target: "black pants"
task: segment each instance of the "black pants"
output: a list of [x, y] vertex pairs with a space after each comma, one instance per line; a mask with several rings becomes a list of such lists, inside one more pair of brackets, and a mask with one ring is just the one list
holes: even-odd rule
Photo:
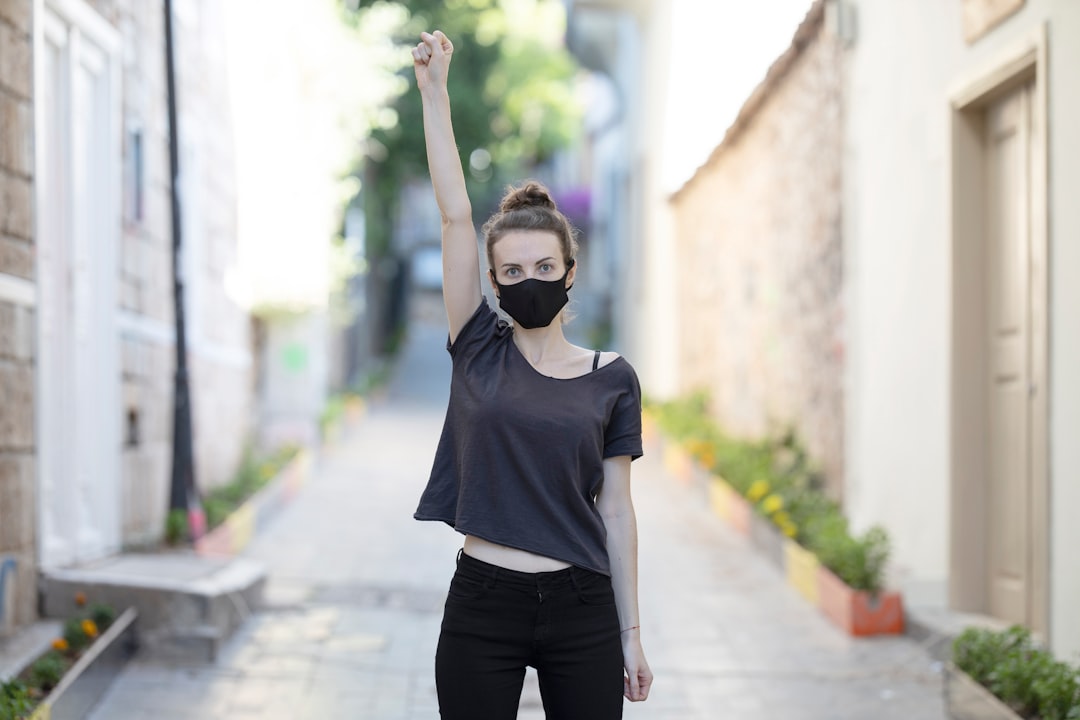
[[618, 618], [610, 578], [575, 566], [555, 572], [525, 573], [501, 568], [460, 553], [448, 594], [436, 658], [436, 682], [442, 720], [509, 720], [516, 718], [526, 666], [536, 668], [547, 720], [615, 720], [622, 717], [623, 689], [623, 662]]

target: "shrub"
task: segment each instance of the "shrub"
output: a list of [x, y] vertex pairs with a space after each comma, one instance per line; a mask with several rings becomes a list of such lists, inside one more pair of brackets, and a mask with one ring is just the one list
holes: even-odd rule
[[978, 628], [967, 628], [953, 643], [953, 659], [956, 666], [981, 684], [1023, 717], [1044, 720], [1080, 720], [1080, 670], [1065, 663], [1055, 660], [1047, 651], [1036, 646], [1028, 630], [1018, 625], [1003, 631]]
[[27, 686], [22, 682], [16, 680], [0, 684], [0, 720], [13, 720], [24, 716], [30, 712], [33, 703]]
[[300, 448], [296, 445], [284, 445], [270, 453], [258, 456], [251, 450], [246, 451], [232, 480], [227, 484], [214, 488], [205, 494], [202, 500], [208, 528], [215, 528], [224, 522], [231, 513], [269, 483], [297, 454]]
[[46, 693], [57, 685], [67, 668], [67, 663], [61, 655], [54, 651], [50, 651], [35, 662], [30, 668], [28, 678], [31, 686], [39, 688]]
[[847, 521], [839, 512], [832, 512], [810, 521], [806, 531], [806, 547], [818, 557], [822, 564], [853, 589], [877, 593], [883, 589], [885, 567], [889, 553], [889, 543], [887, 535], [882, 528], [874, 526], [859, 538], [850, 534]]
[[90, 644], [92, 638], [87, 633], [83, 625], [83, 618], [75, 617], [67, 620], [64, 625], [64, 630], [63, 637], [67, 642], [72, 652], [78, 652]]
[[165, 539], [169, 545], [176, 545], [185, 541], [188, 535], [188, 523], [186, 511], [179, 509], [170, 510], [166, 518]]

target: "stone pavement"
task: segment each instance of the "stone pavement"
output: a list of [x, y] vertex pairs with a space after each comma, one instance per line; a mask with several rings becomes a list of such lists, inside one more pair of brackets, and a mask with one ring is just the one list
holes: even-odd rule
[[[93, 720], [315, 719], [428, 720], [438, 717], [432, 663], [443, 603], [461, 537], [442, 524], [416, 522], [410, 517], [427, 475], [445, 408], [449, 363], [441, 327], [431, 322], [415, 326], [387, 397], [374, 404], [360, 425], [324, 458], [315, 479], [251, 546], [247, 554], [269, 566], [268, 608], [251, 618], [214, 666], [180, 666], [135, 659], [92, 715]], [[943, 720], [939, 672], [918, 644], [906, 638], [852, 640], [835, 629], [787, 587], [776, 570], [711, 515], [700, 489], [680, 486], [665, 475], [656, 450], [633, 464], [634, 495], [639, 518], [643, 642], [657, 681], [646, 703], [626, 705], [625, 717], [664, 720], [865, 720]], [[543, 719], [534, 673], [529, 672], [519, 719]]]

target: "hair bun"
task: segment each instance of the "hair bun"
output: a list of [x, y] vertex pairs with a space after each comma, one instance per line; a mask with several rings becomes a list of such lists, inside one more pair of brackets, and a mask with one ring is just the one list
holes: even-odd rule
[[547, 188], [541, 183], [534, 181], [530, 181], [520, 187], [510, 187], [500, 204], [500, 211], [504, 213], [528, 207], [540, 207], [556, 211], [556, 204], [551, 197]]

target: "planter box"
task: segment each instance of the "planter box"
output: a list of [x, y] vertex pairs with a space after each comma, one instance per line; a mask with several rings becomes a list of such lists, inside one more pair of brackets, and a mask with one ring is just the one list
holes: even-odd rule
[[989, 691], [951, 663], [947, 663], [945, 675], [944, 690], [946, 707], [949, 717], [953, 720], [1021, 720], [1021, 716], [1003, 703]]
[[86, 651], [63, 677], [60, 682], [38, 705], [30, 716], [30, 720], [79, 720], [86, 717], [133, 654], [136, 648], [135, 633], [135, 621], [138, 613], [130, 607], [116, 619], [109, 627]]
[[663, 455], [663, 463], [667, 473], [684, 485], [691, 485], [694, 475], [694, 462], [690, 454], [678, 443], [669, 441], [664, 444]]
[[749, 537], [751, 524], [751, 519], [754, 513], [752, 505], [743, 497], [733, 490], [734, 495], [732, 499], [731, 517], [730, 521], [733, 528], [744, 536]]
[[786, 565], [785, 538], [771, 521], [757, 513], [751, 512], [750, 519], [750, 537], [753, 543], [766, 557], [776, 567], [784, 573]]
[[884, 592], [874, 595], [865, 591], [856, 591], [849, 587], [827, 568], [820, 567], [817, 576], [820, 606], [825, 615], [837, 625], [853, 636], [863, 636], [889, 634], [902, 634], [904, 630], [904, 616], [901, 595], [896, 592]]
[[723, 520], [730, 523], [734, 512], [733, 506], [738, 497], [735, 490], [721, 478], [714, 476], [709, 481], [707, 488], [709, 503], [713, 513]]
[[820, 562], [815, 555], [792, 540], [785, 538], [784, 545], [785, 564], [788, 583], [794, 588], [808, 601], [812, 604], [817, 605], [820, 597], [818, 580], [821, 567]]
[[265, 486], [228, 516], [223, 523], [196, 541], [195, 546], [196, 552], [201, 555], [220, 555], [229, 556], [238, 554], [249, 544], [257, 532], [262, 529], [278, 510], [294, 498], [310, 477], [312, 458], [309, 450], [303, 449]]

